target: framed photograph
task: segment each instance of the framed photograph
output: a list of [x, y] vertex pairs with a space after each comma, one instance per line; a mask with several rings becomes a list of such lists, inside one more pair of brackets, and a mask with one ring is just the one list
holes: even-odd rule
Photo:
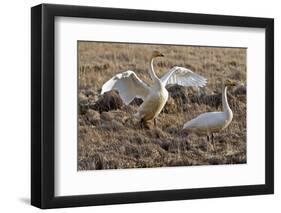
[[32, 107], [31, 172], [31, 204], [40, 208], [52, 208], [97, 205], [146, 202], [268, 194], [274, 193], [274, 20], [269, 18], [244, 17], [170, 12], [43, 4], [31, 8], [31, 84]]

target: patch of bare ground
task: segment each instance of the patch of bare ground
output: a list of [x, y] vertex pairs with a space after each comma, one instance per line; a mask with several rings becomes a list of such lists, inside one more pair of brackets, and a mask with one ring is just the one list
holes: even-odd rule
[[[78, 42], [79, 62], [79, 91], [78, 98], [79, 102], [78, 133], [78, 170], [142, 168], [199, 165], [232, 164], [246, 163], [246, 49], [236, 48], [219, 48], [184, 46], [140, 45], [135, 45], [88, 42]], [[155, 69], [158, 75], [162, 76], [171, 66], [176, 65], [187, 67], [208, 79], [208, 87], [201, 89], [185, 88], [177, 85], [168, 87], [169, 99], [167, 103], [157, 119], [156, 129], [151, 122], [151, 129], [143, 129], [133, 115], [137, 110], [142, 101], [136, 98], [128, 107], [123, 103], [116, 91], [109, 92], [102, 96], [100, 95], [101, 87], [105, 82], [117, 73], [130, 69], [135, 71], [137, 75], [147, 83], [151, 82], [147, 71], [148, 65], [148, 58], [154, 49], [160, 50], [166, 57], [155, 62]], [[234, 114], [233, 120], [228, 128], [215, 135], [214, 149], [206, 137], [193, 134], [187, 135], [182, 129], [183, 124], [201, 113], [221, 110], [221, 86], [220, 79], [229, 78], [237, 81], [240, 85], [228, 91], [228, 100]]]

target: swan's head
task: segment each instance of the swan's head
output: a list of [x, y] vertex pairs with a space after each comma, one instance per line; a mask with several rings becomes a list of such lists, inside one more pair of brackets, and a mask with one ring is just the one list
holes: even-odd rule
[[235, 86], [238, 84], [234, 81], [229, 79], [226, 79], [224, 83], [225, 86]]
[[164, 57], [164, 55], [160, 52], [156, 50], [157, 51], [153, 51], [152, 56], [152, 58], [160, 57]]

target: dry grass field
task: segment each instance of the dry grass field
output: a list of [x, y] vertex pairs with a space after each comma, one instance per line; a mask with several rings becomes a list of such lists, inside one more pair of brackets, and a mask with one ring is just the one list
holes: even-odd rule
[[[233, 164], [246, 163], [246, 49], [240, 48], [222, 48], [186, 46], [156, 45], [148, 45], [109, 43], [87, 42], [79, 41], [78, 46], [79, 81], [78, 154], [78, 170], [137, 168], [221, 164]], [[127, 70], [133, 70], [143, 81], [150, 83], [148, 71], [149, 59], [153, 50], [158, 50], [166, 56], [155, 60], [154, 67], [156, 72], [159, 77], [174, 65], [186, 67], [208, 79], [207, 87], [201, 89], [187, 88], [179, 86], [172, 86], [168, 87], [169, 95], [169, 100], [157, 119], [158, 128], [145, 129], [132, 120], [124, 123], [124, 118], [131, 117], [137, 111], [140, 101], [135, 99], [129, 106], [124, 105], [118, 94], [114, 90], [102, 96], [100, 94], [102, 85], [114, 75]], [[211, 149], [206, 137], [191, 134], [187, 135], [182, 129], [184, 123], [202, 113], [221, 110], [221, 79], [234, 79], [239, 85], [233, 88], [229, 89], [228, 96], [229, 103], [234, 115], [232, 122], [229, 127], [215, 135], [215, 149]]]

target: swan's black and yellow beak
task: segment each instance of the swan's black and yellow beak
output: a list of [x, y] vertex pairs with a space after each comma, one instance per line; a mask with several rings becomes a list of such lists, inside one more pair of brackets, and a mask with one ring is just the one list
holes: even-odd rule
[[157, 51], [153, 51], [152, 56], [153, 58], [158, 57], [164, 57], [164, 56], [161, 52], [156, 50]]
[[228, 79], [225, 81], [225, 86], [236, 86], [237, 84], [235, 81]]

